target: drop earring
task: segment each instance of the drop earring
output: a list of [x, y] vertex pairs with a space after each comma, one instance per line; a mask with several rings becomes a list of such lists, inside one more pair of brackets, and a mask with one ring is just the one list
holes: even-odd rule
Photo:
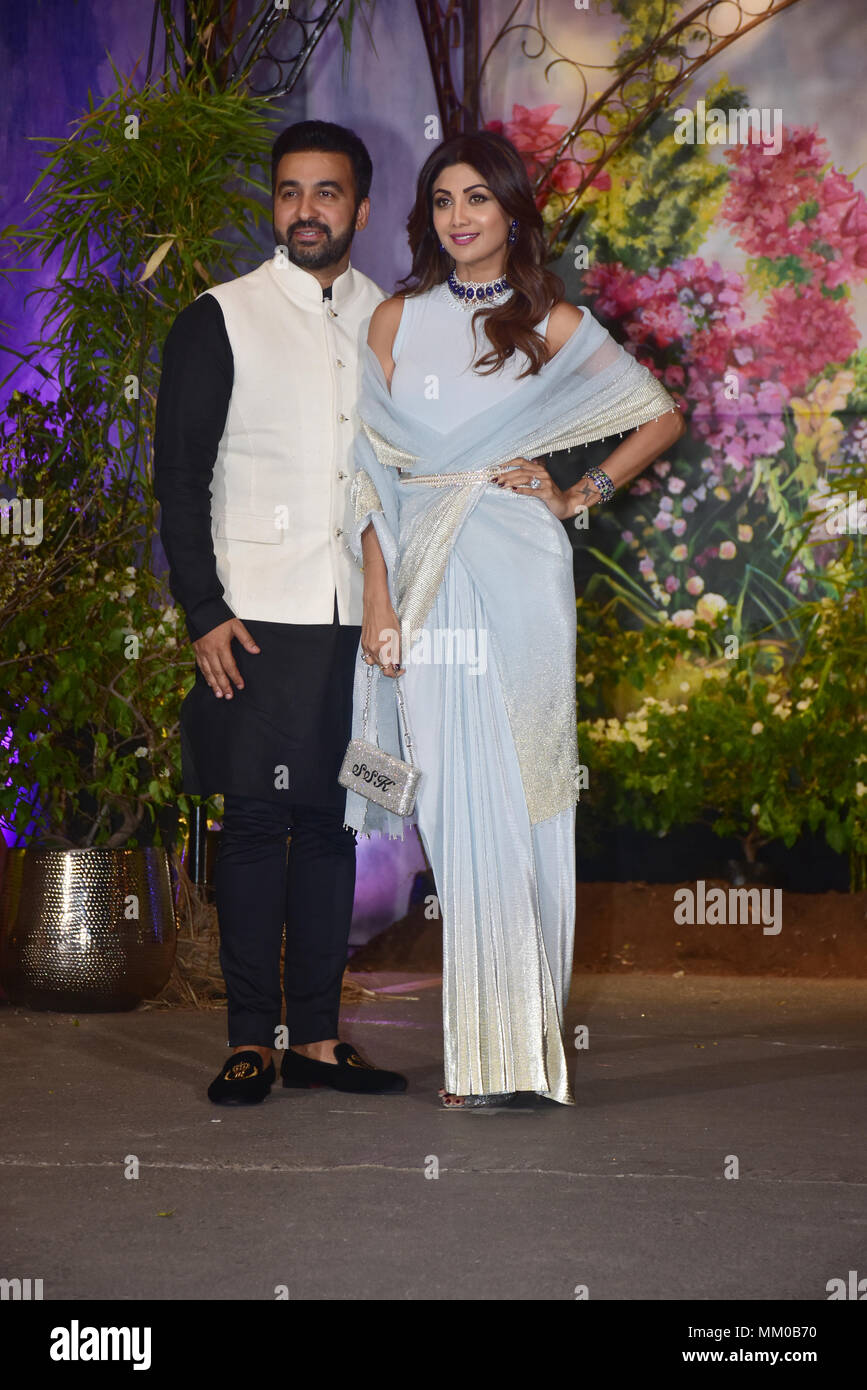
[[516, 242], [518, 233], [518, 223], [516, 219], [512, 219], [508, 236], [508, 243], [513, 244]]

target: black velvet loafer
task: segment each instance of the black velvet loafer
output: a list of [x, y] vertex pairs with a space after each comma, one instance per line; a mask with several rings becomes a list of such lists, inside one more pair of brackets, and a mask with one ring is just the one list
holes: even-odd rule
[[254, 1051], [241, 1051], [230, 1056], [217, 1077], [208, 1088], [208, 1097], [214, 1104], [254, 1104], [263, 1101], [268, 1095], [276, 1076], [273, 1060], [265, 1066], [261, 1055]]
[[403, 1092], [407, 1089], [407, 1079], [398, 1073], [377, 1068], [362, 1058], [349, 1043], [339, 1043], [335, 1048], [335, 1062], [319, 1062], [294, 1051], [290, 1048], [285, 1051], [281, 1066], [282, 1083], [284, 1087], [310, 1088], [329, 1087], [339, 1091], [372, 1094], [387, 1094]]

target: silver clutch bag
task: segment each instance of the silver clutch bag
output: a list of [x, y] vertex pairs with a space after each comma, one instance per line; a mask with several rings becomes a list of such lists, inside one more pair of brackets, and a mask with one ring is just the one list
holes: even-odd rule
[[412, 743], [409, 732], [400, 677], [394, 678], [407, 753], [410, 761], [406, 762], [389, 754], [367, 739], [368, 718], [374, 673], [379, 668], [369, 663], [366, 694], [362, 722], [362, 737], [350, 740], [338, 777], [339, 783], [399, 816], [406, 816], [412, 813], [421, 772], [412, 760]]

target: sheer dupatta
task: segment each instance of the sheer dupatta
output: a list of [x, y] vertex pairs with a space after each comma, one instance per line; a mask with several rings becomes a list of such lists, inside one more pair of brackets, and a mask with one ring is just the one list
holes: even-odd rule
[[[379, 361], [368, 345], [363, 349], [359, 419], [345, 540], [358, 565], [362, 565], [361, 534], [373, 523], [387, 568], [390, 595], [401, 624], [402, 654], [427, 617], [453, 551], [476, 507], [502, 500], [488, 482], [469, 481], [442, 487], [406, 486], [401, 476], [472, 472], [522, 456], [529, 458], [627, 432], [678, 407], [656, 378], [620, 346], [585, 307], [581, 323], [559, 352], [534, 376], [526, 377], [508, 398], [447, 435], [426, 426], [393, 402]], [[549, 635], [540, 633], [536, 651], [526, 649], [534, 634], [521, 631], [522, 650], [510, 649], [506, 636], [511, 624], [506, 610], [500, 625], [494, 620], [504, 690], [532, 823], [538, 823], [577, 801], [574, 670], [552, 668]], [[367, 734], [395, 756], [404, 756], [392, 680], [376, 673]], [[400, 818], [348, 790], [345, 823], [363, 834], [379, 832], [400, 839], [416, 817]], [[511, 501], [536, 508], [531, 529], [544, 550], [571, 562], [571, 549], [561, 523], [540, 500], [510, 493]], [[354, 690], [353, 737], [360, 737], [367, 669], [359, 651]], [[508, 591], [520, 554], [503, 546], [503, 580]], [[528, 701], [527, 677], [534, 668], [546, 671], [546, 687]], [[461, 556], [472, 570], [490, 566], [492, 557], [461, 547]], [[529, 569], [538, 569], [532, 550], [525, 547]], [[574, 594], [569, 619], [575, 622]]]

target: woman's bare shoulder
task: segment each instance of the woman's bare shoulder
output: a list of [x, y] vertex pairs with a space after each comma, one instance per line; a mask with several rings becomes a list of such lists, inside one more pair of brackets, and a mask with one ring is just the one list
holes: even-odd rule
[[552, 356], [556, 354], [577, 329], [583, 318], [583, 311], [566, 300], [560, 300], [550, 312], [546, 333], [546, 342]]
[[368, 332], [368, 342], [375, 350], [384, 345], [389, 355], [401, 318], [404, 300], [403, 296], [395, 295], [383, 301], [376, 307], [371, 315]]
[[373, 312], [369, 324], [367, 342], [379, 361], [389, 386], [395, 364], [391, 354], [399, 326], [403, 309], [403, 296], [396, 295], [380, 303]]

